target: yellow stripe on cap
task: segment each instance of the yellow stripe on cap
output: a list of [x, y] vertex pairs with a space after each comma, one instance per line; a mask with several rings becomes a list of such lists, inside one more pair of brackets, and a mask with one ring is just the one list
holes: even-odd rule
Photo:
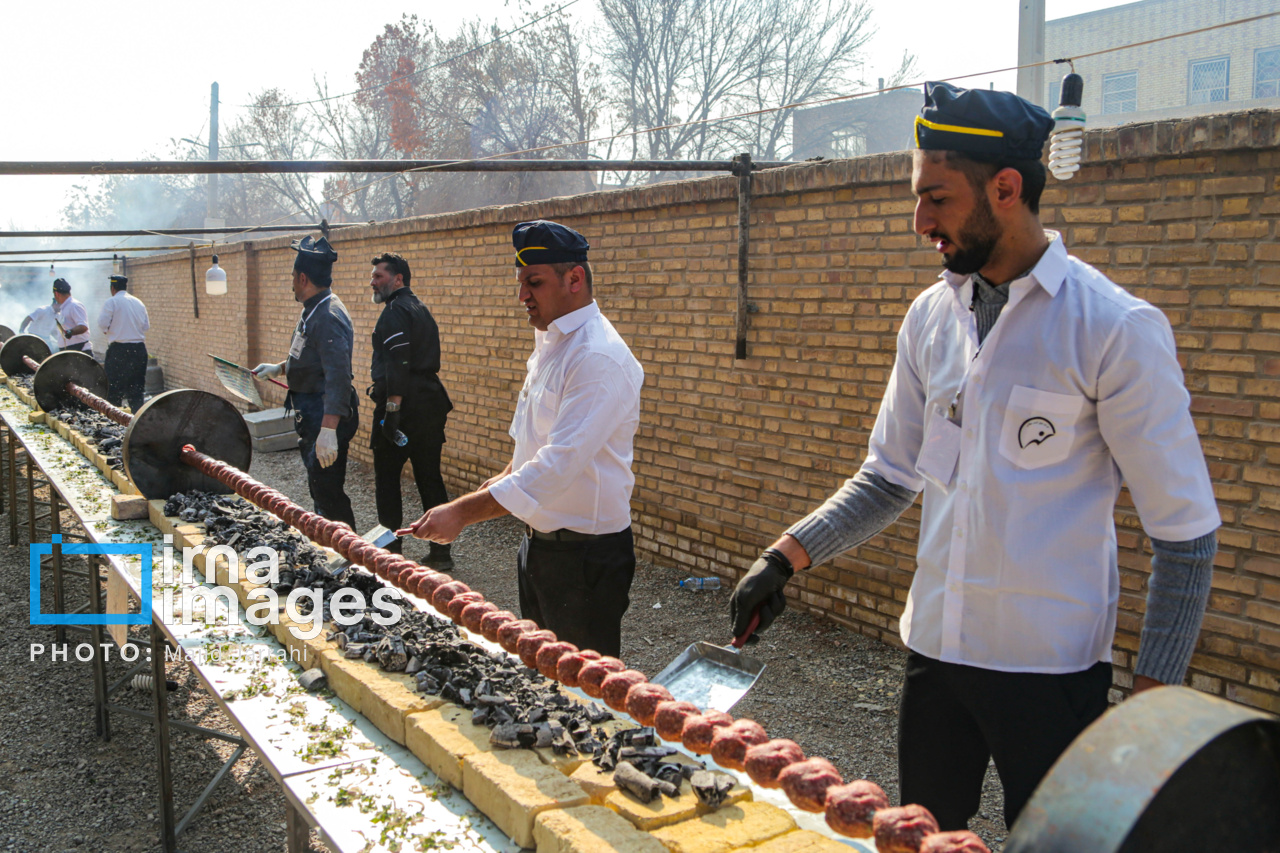
[[532, 250], [546, 250], [548, 247], [534, 246], [528, 246], [522, 249], [521, 249], [516, 252], [516, 258], [518, 263], [523, 266], [527, 266], [528, 265], [520, 256], [523, 251]]
[[929, 121], [918, 114], [915, 119], [915, 134], [916, 146], [920, 149], [919, 128], [921, 124], [932, 130], [1000, 138], [1005, 135], [1002, 131], [980, 128], [967, 127], [937, 123]]

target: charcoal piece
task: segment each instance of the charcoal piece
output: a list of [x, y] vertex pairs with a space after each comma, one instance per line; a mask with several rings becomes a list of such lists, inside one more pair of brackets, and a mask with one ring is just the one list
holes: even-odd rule
[[405, 673], [411, 675], [415, 674], [422, 669], [423, 664], [421, 658], [415, 655], [410, 657], [405, 667]]
[[367, 644], [348, 643], [345, 648], [344, 654], [347, 659], [354, 659], [363, 658], [365, 652], [368, 647]]
[[642, 803], [650, 803], [655, 795], [660, 790], [656, 781], [631, 764], [623, 762], [617, 765], [613, 772], [612, 779], [619, 788], [630, 794]]
[[547, 713], [545, 708], [539, 706], [531, 709], [527, 714], [526, 721], [530, 723], [539, 723], [543, 721], [547, 718]]
[[505, 749], [517, 749], [521, 747], [519, 728], [517, 724], [511, 723], [505, 723], [495, 727], [492, 731], [490, 737], [490, 743], [497, 747]]
[[656, 779], [660, 781], [664, 781], [674, 786], [678, 791], [680, 784], [684, 778], [682, 770], [682, 765], [674, 763], [660, 763], [654, 773], [650, 774]]
[[431, 694], [439, 694], [441, 687], [440, 683], [427, 672], [420, 672], [416, 674], [416, 682], [419, 692]]
[[298, 678], [299, 685], [309, 692], [314, 692], [327, 687], [327, 678], [323, 670], [316, 668], [312, 668], [302, 673]]
[[478, 706], [473, 709], [471, 722], [475, 725], [487, 725], [491, 710], [489, 707]]
[[514, 723], [516, 719], [507, 706], [494, 706], [491, 712], [491, 718], [500, 724], [509, 723]]
[[384, 670], [391, 672], [397, 672], [406, 670], [408, 661], [403, 642], [397, 636], [384, 636], [377, 648], [377, 659]]
[[559, 756], [572, 756], [580, 754], [578, 749], [572, 738], [567, 732], [563, 732], [552, 741], [552, 749], [554, 753]]
[[596, 703], [593, 702], [586, 705], [586, 715], [588, 722], [592, 725], [597, 725], [611, 720], [614, 718], [612, 713]]
[[550, 725], [543, 723], [536, 727], [535, 732], [535, 739], [534, 746], [537, 748], [543, 748], [552, 746], [554, 738]]
[[699, 802], [712, 808], [717, 808], [724, 803], [735, 783], [734, 777], [728, 774], [704, 770], [700, 770], [693, 773], [689, 780], [695, 795]]
[[363, 658], [365, 662], [373, 662], [377, 656], [377, 649], [375, 645], [366, 643]]
[[347, 634], [343, 633], [337, 633], [334, 638], [339, 649], [346, 649], [350, 641]]

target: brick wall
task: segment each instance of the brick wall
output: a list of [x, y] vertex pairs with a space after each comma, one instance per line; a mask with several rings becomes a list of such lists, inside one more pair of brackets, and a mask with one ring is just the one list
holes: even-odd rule
[[[584, 232], [592, 242], [598, 300], [646, 368], [641, 428], [636, 440], [634, 519], [643, 556], [690, 573], [736, 576], [787, 524], [818, 504], [858, 467], [893, 358], [896, 329], [912, 298], [937, 278], [937, 258], [911, 231], [910, 157], [898, 154], [796, 166], [756, 176], [752, 211], [750, 359], [734, 361], [735, 202], [733, 178], [711, 178], [395, 222], [339, 233], [336, 287], [357, 323], [356, 385], [367, 384], [371, 331], [378, 308], [367, 300], [368, 259], [384, 249], [402, 252], [414, 267], [414, 287], [441, 323], [445, 382], [455, 402], [446, 448], [446, 479], [454, 494], [473, 487], [506, 464], [511, 448], [506, 432], [533, 338], [517, 302], [508, 237], [513, 222], [538, 217], [558, 219]], [[1049, 183], [1041, 218], [1063, 232], [1070, 250], [1165, 311], [1175, 329], [1196, 417], [1224, 518], [1212, 600], [1190, 680], [1199, 689], [1280, 712], [1280, 471], [1273, 463], [1280, 458], [1280, 176], [1280, 112], [1253, 112], [1091, 132], [1086, 166], [1070, 184]], [[284, 356], [297, 311], [287, 284], [292, 253], [284, 237], [224, 249], [231, 293], [221, 298], [199, 295], [201, 317], [192, 318], [189, 258], [183, 254], [130, 263], [135, 291], [153, 311], [152, 347], [171, 385], [219, 391], [206, 352], [251, 364]], [[911, 578], [919, 511], [914, 507], [879, 537], [790, 584], [795, 603], [892, 643]], [[1117, 507], [1123, 592], [1116, 648], [1119, 684], [1127, 684], [1142, 619], [1150, 551], [1125, 496]], [[354, 454], [367, 460], [368, 406]], [[197, 255], [197, 273], [208, 267], [208, 251]]]

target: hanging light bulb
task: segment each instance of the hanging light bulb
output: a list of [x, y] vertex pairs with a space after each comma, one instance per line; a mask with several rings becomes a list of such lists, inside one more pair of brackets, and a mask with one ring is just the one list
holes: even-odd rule
[[54, 264], [51, 263], [49, 273], [52, 278], [56, 278], [56, 274]]
[[227, 292], [227, 276], [225, 271], [219, 265], [218, 257], [216, 254], [212, 256], [212, 265], [205, 273], [206, 293], [210, 295], [225, 295]]
[[1083, 79], [1075, 71], [1072, 62], [1072, 71], [1063, 77], [1060, 86], [1060, 104], [1052, 113], [1055, 124], [1051, 134], [1050, 154], [1048, 168], [1057, 180], [1067, 181], [1079, 171], [1083, 150], [1083, 133], [1086, 122], [1086, 116], [1081, 106], [1083, 90]]

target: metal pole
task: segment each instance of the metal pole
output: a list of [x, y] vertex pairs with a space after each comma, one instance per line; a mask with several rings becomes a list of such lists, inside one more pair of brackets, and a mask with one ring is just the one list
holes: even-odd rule
[[165, 664], [166, 643], [162, 632], [153, 617], [150, 627], [151, 637], [150, 659], [153, 679], [153, 702], [156, 743], [162, 849], [167, 853], [176, 853], [176, 826], [170, 760], [170, 736], [168, 724], [166, 675]]
[[7, 451], [9, 494], [10, 496], [9, 507], [10, 542], [11, 546], [18, 546], [18, 524], [17, 520], [18, 508], [18, 495], [16, 453], [17, 434], [10, 430]]
[[[233, 234], [245, 232], [261, 233], [272, 232], [294, 232], [320, 229], [320, 224], [303, 223], [290, 225], [265, 225], [259, 226], [247, 225], [195, 228], [172, 228], [99, 230], [0, 231], [0, 238], [89, 237], [151, 236], [196, 236], [204, 234]], [[362, 223], [330, 223], [329, 228], [336, 229], [359, 227], [368, 224]], [[128, 247], [134, 249], [148, 247]]]
[[[428, 170], [446, 172], [608, 172], [617, 171], [733, 172], [738, 166], [736, 160], [584, 160], [497, 159], [493, 160], [305, 160], [157, 161], [0, 161], [0, 175], [207, 174], [322, 173], [395, 173], [413, 170]], [[794, 165], [786, 160], [753, 163], [753, 168], [775, 168]]]
[[192, 290], [194, 318], [199, 319], [198, 295], [196, 275], [196, 269], [195, 260], [196, 256], [194, 243], [189, 245], [190, 259], [191, 285]]
[[33, 470], [34, 464], [31, 452], [27, 451], [25, 455], [25, 465], [28, 517], [28, 543], [35, 543], [37, 538], [36, 520], [35, 482]]
[[[219, 87], [217, 82], [213, 82], [211, 86], [210, 109], [209, 160], [214, 161], [219, 160], [218, 123], [218, 101]], [[216, 172], [211, 172], [207, 178], [207, 198], [206, 225], [215, 228], [218, 224], [218, 176]]]
[[[64, 613], [64, 577], [63, 573], [60, 516], [60, 509], [58, 505], [57, 491], [50, 484], [50, 505], [51, 509], [50, 526], [52, 547], [51, 562], [54, 579], [54, 613]], [[66, 632], [64, 626], [58, 624], [55, 628], [55, 641], [59, 644], [66, 643]]]
[[744, 359], [748, 357], [747, 343], [748, 317], [749, 305], [747, 299], [751, 177], [752, 167], [750, 153], [742, 153], [738, 159], [738, 224], [736, 310], [736, 324], [735, 359]]
[[1016, 88], [1018, 96], [1036, 104], [1042, 104], [1047, 96], [1044, 85], [1044, 65], [1026, 66], [1043, 62], [1045, 57], [1045, 0], [1020, 0], [1018, 27], [1018, 66]]
[[[102, 624], [92, 624], [90, 628], [91, 641], [93, 645], [93, 667], [95, 724], [97, 735], [105, 741], [111, 740], [109, 713], [107, 708], [108, 698], [105, 659], [103, 650], [104, 633]], [[95, 615], [103, 613], [101, 597], [101, 579], [99, 571], [99, 557], [91, 554], [88, 558], [89, 574], [89, 613]]]
[[[74, 254], [87, 254], [113, 251], [113, 247], [99, 248], [69, 248], [47, 249], [13, 250], [6, 250], [0, 251], [0, 256], [25, 255]], [[187, 248], [187, 244], [176, 244], [174, 245], [142, 246], [130, 247], [134, 252], [149, 251], [177, 250]]]

